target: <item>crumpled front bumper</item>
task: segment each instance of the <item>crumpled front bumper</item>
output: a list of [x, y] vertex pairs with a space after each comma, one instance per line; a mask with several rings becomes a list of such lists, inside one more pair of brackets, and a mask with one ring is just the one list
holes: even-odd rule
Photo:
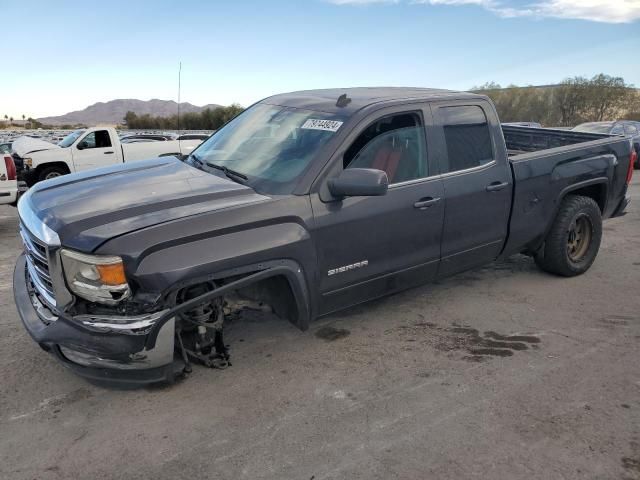
[[42, 348], [56, 356], [59, 361], [79, 375], [86, 378], [116, 384], [133, 384], [140, 385], [163, 382], [172, 382], [185, 366], [181, 361], [174, 360], [174, 337], [175, 323], [174, 319], [164, 322], [159, 330], [147, 334], [117, 333], [88, 328], [76, 320], [53, 312], [39, 300], [28, 279], [26, 271], [26, 258], [21, 254], [15, 266], [13, 282], [16, 307], [26, 329], [31, 336]]

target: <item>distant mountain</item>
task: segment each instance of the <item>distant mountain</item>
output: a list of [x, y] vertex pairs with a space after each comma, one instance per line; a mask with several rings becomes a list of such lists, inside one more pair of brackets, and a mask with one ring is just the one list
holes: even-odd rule
[[[122, 124], [125, 115], [128, 111], [132, 111], [139, 115], [148, 114], [152, 116], [168, 117], [177, 113], [177, 101], [154, 99], [147, 101], [133, 99], [117, 99], [107, 102], [98, 102], [82, 110], [72, 112], [59, 116], [45, 117], [36, 119], [45, 124], [54, 125], [71, 124], [69, 125], [81, 124], [89, 126], [100, 124]], [[181, 102], [180, 107], [180, 113], [199, 112], [207, 108], [215, 109], [221, 105], [209, 104], [201, 107], [185, 102]]]

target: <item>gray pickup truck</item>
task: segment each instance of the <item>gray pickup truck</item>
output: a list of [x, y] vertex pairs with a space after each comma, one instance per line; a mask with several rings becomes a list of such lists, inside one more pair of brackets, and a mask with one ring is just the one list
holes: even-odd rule
[[228, 366], [229, 353], [223, 337], [225, 319], [237, 298], [259, 301], [304, 330], [311, 320], [366, 301], [518, 253], [532, 255], [543, 270], [566, 277], [584, 273], [596, 258], [602, 234], [602, 219], [622, 215], [628, 203], [626, 195], [635, 154], [628, 139], [588, 133], [501, 125], [489, 98], [475, 94], [417, 88], [358, 88], [299, 92], [273, 96], [255, 104], [227, 124], [184, 159], [167, 157], [73, 174], [36, 184], [19, 202], [20, 227], [25, 249], [17, 262], [14, 275], [15, 302], [24, 325], [34, 340], [72, 370], [88, 378], [140, 384], [174, 380], [195, 362], [214, 367]]

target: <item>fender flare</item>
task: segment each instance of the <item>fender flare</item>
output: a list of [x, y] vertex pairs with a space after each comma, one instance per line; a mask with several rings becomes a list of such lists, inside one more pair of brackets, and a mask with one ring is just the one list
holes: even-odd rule
[[[608, 192], [608, 187], [609, 179], [606, 177], [597, 177], [595, 178], [572, 184], [562, 189], [558, 195], [556, 205], [548, 223], [545, 229], [543, 239], [546, 239], [546, 237], [556, 218], [561, 204], [565, 197], [575, 191], [585, 187], [596, 185], [604, 185], [604, 190], [605, 202], [604, 209], [606, 207]], [[544, 240], [543, 241], [541, 245], [544, 245]]]

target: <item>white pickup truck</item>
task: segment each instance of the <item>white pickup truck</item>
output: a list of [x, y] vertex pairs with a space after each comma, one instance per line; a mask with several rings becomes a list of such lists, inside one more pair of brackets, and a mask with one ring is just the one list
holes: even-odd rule
[[142, 160], [165, 156], [178, 156], [187, 155], [200, 144], [202, 140], [190, 140], [134, 143], [122, 144], [115, 129], [111, 127], [94, 127], [74, 131], [56, 145], [40, 141], [36, 143], [15, 141], [13, 145], [14, 155], [18, 157], [16, 164], [23, 169], [19, 174], [30, 186], [40, 181], [71, 173], [127, 162]]

